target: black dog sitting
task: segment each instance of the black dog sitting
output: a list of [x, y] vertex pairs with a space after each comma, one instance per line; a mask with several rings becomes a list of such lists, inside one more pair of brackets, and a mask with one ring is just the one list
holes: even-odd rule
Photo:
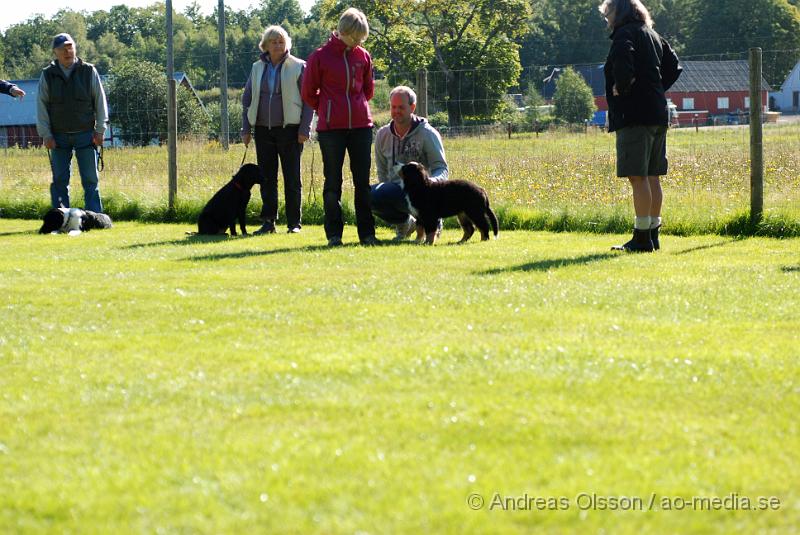
[[106, 214], [83, 210], [76, 208], [65, 208], [52, 208], [43, 216], [43, 224], [39, 230], [39, 234], [58, 233], [77, 233], [94, 229], [107, 229], [113, 227], [111, 218]]
[[462, 243], [470, 239], [476, 227], [480, 230], [482, 241], [489, 239], [490, 225], [494, 235], [498, 236], [498, 220], [489, 205], [488, 197], [484, 189], [468, 181], [462, 180], [431, 181], [427, 171], [424, 166], [416, 162], [411, 162], [397, 168], [398, 175], [402, 178], [404, 190], [412, 213], [417, 219], [418, 228], [424, 228], [427, 244], [435, 244], [438, 219], [456, 215], [463, 230]]
[[263, 184], [264, 180], [263, 175], [259, 167], [254, 164], [245, 164], [232, 178], [230, 182], [223, 186], [209, 201], [203, 209], [198, 220], [198, 233], [206, 235], [224, 234], [228, 228], [232, 236], [237, 235], [235, 225], [238, 218], [242, 235], [247, 235], [245, 220], [247, 206], [250, 200], [252, 187], [256, 184]]

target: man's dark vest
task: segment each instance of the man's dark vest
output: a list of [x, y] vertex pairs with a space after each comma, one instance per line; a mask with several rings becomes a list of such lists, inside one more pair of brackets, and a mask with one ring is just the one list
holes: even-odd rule
[[92, 64], [85, 63], [77, 58], [69, 78], [65, 78], [64, 74], [57, 61], [53, 61], [43, 72], [48, 86], [49, 98], [47, 105], [52, 133], [59, 133], [93, 131], [95, 127], [95, 104], [92, 96], [91, 87], [94, 69]]

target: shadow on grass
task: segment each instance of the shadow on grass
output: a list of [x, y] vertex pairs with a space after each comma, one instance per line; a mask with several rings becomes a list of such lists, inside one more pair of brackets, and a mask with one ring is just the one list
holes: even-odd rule
[[[269, 256], [279, 254], [305, 252], [331, 251], [359, 247], [363, 247], [360, 243], [353, 242], [351, 243], [346, 243], [341, 246], [332, 248], [326, 245], [309, 245], [294, 247], [286, 247], [273, 249], [240, 251], [236, 252], [189, 256], [180, 260], [197, 261], [216, 261], [230, 259], [237, 259], [264, 256]], [[368, 248], [380, 248], [406, 244], [411, 242], [400, 243], [388, 241], [383, 241], [380, 245], [367, 247]]]
[[225, 234], [220, 235], [188, 235], [184, 238], [171, 240], [153, 242], [139, 243], [125, 246], [121, 249], [134, 249], [160, 246], [167, 245], [192, 245], [204, 243], [211, 243], [224, 242], [230, 240], [251, 238], [251, 235], [242, 237], [240, 236], [232, 237]]
[[793, 266], [783, 266], [780, 270], [786, 273], [800, 273], [800, 264]]
[[726, 240], [709, 244], [693, 247], [675, 252], [670, 254], [677, 255], [682, 255], [692, 253], [699, 251], [725, 246], [733, 243], [745, 240], [746, 238], [741, 237], [737, 237]]
[[38, 234], [38, 230], [34, 229], [33, 230], [25, 231], [4, 232], [0, 232], [0, 237], [8, 236], [27, 235], [34, 235]]
[[594, 262], [606, 260], [621, 256], [623, 253], [599, 253], [573, 257], [549, 259], [545, 259], [520, 265], [501, 268], [497, 268], [475, 273], [478, 275], [495, 275], [517, 271], [527, 272], [530, 271], [547, 271], [551, 269], [560, 268], [576, 265], [587, 265]]

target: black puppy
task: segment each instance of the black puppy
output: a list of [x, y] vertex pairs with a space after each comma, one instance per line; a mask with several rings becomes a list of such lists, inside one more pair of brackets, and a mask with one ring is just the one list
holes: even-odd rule
[[462, 243], [470, 239], [476, 227], [480, 230], [482, 241], [489, 239], [490, 225], [494, 235], [498, 236], [498, 221], [490, 207], [488, 197], [484, 189], [469, 181], [461, 180], [432, 181], [424, 166], [416, 162], [412, 162], [397, 167], [397, 172], [403, 181], [403, 186], [412, 215], [416, 216], [418, 228], [424, 228], [427, 244], [435, 244], [438, 219], [456, 215], [463, 230]]
[[263, 184], [264, 178], [260, 168], [254, 164], [244, 164], [229, 182], [225, 185], [211, 198], [202, 211], [198, 220], [198, 233], [207, 235], [224, 234], [228, 228], [232, 236], [237, 235], [235, 226], [237, 218], [242, 234], [247, 235], [245, 220], [247, 206], [250, 200], [252, 187], [256, 184]]
[[40, 234], [46, 234], [55, 232], [64, 233], [87, 231], [94, 229], [105, 229], [113, 227], [111, 219], [108, 215], [91, 211], [87, 211], [76, 208], [65, 208], [52, 208], [43, 216], [43, 223], [39, 231]]

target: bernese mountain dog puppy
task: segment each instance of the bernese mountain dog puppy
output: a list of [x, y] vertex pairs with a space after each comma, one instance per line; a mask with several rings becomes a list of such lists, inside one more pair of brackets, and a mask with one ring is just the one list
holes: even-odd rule
[[224, 234], [228, 228], [232, 236], [236, 236], [236, 220], [238, 219], [242, 234], [247, 235], [245, 220], [247, 206], [250, 200], [252, 187], [256, 184], [263, 185], [264, 181], [263, 173], [256, 164], [249, 163], [242, 166], [229, 182], [222, 187], [207, 203], [200, 214], [198, 220], [198, 234], [205, 235]]
[[486, 191], [472, 182], [461, 180], [432, 181], [424, 166], [416, 162], [396, 166], [397, 174], [402, 178], [403, 186], [411, 213], [417, 220], [418, 230], [424, 229], [425, 241], [432, 246], [435, 242], [438, 219], [456, 215], [463, 231], [463, 235], [459, 243], [467, 242], [474, 233], [476, 227], [480, 230], [482, 242], [489, 239], [490, 226], [495, 237], [499, 231], [498, 221], [490, 206]]

